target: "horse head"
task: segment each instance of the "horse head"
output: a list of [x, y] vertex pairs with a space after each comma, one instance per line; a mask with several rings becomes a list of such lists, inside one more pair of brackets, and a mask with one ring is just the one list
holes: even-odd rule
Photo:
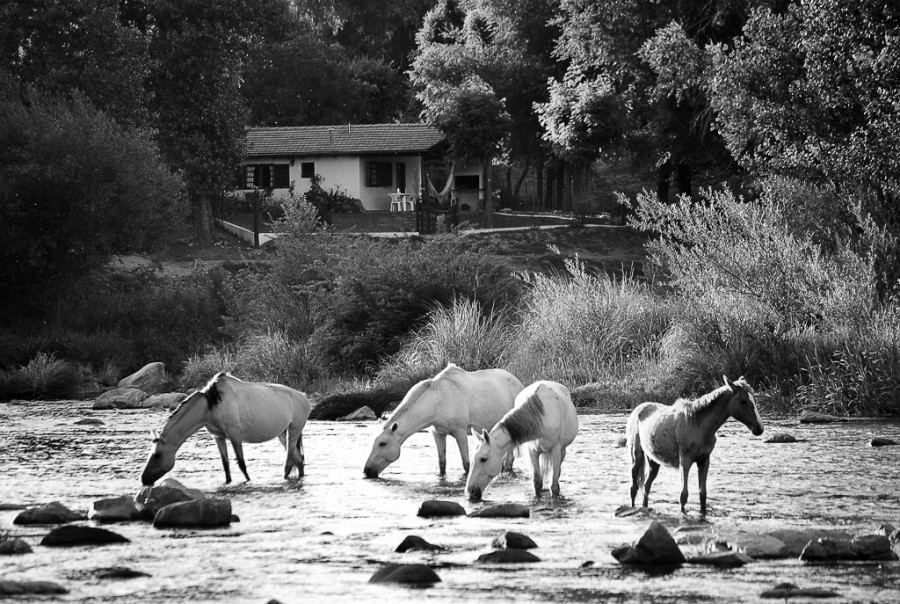
[[726, 386], [731, 389], [732, 393], [729, 403], [729, 410], [732, 417], [747, 426], [754, 435], [758, 436], [762, 434], [764, 430], [755, 402], [752, 391], [743, 376], [733, 382], [723, 375]]
[[484, 490], [495, 477], [500, 474], [502, 466], [502, 457], [499, 450], [492, 445], [489, 433], [482, 428], [481, 434], [474, 430], [476, 436], [480, 442], [479, 448], [473, 453], [470, 463], [470, 469], [466, 484], [466, 492], [471, 500], [480, 500]]
[[367, 478], [377, 478], [384, 469], [399, 458], [402, 440], [398, 432], [399, 426], [397, 422], [393, 422], [390, 426], [386, 426], [382, 432], [377, 436], [373, 444], [372, 449], [365, 464], [364, 473]]
[[150, 453], [146, 464], [141, 476], [142, 485], [151, 486], [160, 478], [167, 473], [174, 467], [175, 461], [175, 448], [167, 446], [165, 438], [161, 437], [153, 430], [151, 433], [152, 444]]

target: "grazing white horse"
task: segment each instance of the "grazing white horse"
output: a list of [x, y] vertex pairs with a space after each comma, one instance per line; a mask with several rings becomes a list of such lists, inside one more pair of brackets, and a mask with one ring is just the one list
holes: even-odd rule
[[552, 467], [553, 476], [551, 491], [553, 496], [559, 496], [559, 477], [567, 446], [574, 440], [578, 429], [577, 414], [568, 388], [556, 382], [548, 381], [537, 381], [520, 392], [515, 401], [515, 407], [502, 418], [491, 430], [476, 434], [481, 441], [479, 449], [473, 454], [466, 489], [471, 500], [480, 499], [485, 488], [500, 473], [502, 457], [521, 444], [528, 451], [532, 464], [535, 495], [540, 497], [543, 487], [544, 477]]
[[[632, 465], [631, 501], [633, 507], [638, 489], [643, 486], [643, 506], [648, 507], [649, 492], [661, 465], [681, 469], [682, 489], [680, 497], [681, 510], [684, 515], [688, 494], [688, 479], [691, 466], [696, 463], [698, 468], [700, 511], [701, 515], [706, 515], [707, 479], [710, 457], [716, 443], [716, 432], [731, 416], [747, 426], [755, 436], [761, 435], [764, 430], [751, 389], [742, 376], [735, 383], [724, 376], [725, 385], [693, 401], [680, 399], [670, 406], [652, 402], [642, 403], [633, 410], [627, 423], [626, 434], [626, 447], [630, 454]], [[649, 465], [649, 473], [645, 480], [645, 465]]]
[[267, 441], [277, 437], [286, 448], [285, 479], [289, 478], [292, 469], [297, 468], [300, 477], [304, 475], [304, 461], [302, 441], [302, 431], [310, 412], [310, 403], [303, 393], [280, 384], [245, 382], [227, 373], [218, 373], [202, 388], [189, 395], [173, 412], [159, 435], [153, 434], [153, 444], [150, 455], [141, 477], [143, 484], [149, 486], [172, 469], [175, 462], [175, 455], [186, 439], [204, 426], [213, 436], [217, 444], [225, 471], [226, 484], [232, 482], [225, 439], [231, 441], [238, 464], [246, 479], [250, 480], [245, 464], [242, 447], [243, 442], [257, 443]]
[[438, 454], [439, 472], [442, 477], [446, 472], [446, 439], [449, 434], [456, 440], [465, 471], [469, 472], [469, 460], [467, 435], [474, 428], [482, 429], [492, 426], [512, 407], [515, 397], [522, 389], [522, 383], [509, 372], [501, 369], [491, 369], [469, 372], [451, 363], [433, 378], [421, 381], [412, 387], [387, 421], [383, 430], [376, 438], [364, 467], [365, 476], [375, 478], [390, 464], [399, 458], [401, 445], [411, 435], [431, 425]]

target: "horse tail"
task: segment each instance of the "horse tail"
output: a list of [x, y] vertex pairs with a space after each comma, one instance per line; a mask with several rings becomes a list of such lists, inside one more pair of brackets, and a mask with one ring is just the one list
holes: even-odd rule
[[641, 445], [638, 427], [639, 419], [639, 415], [635, 410], [630, 416], [626, 428], [626, 449], [628, 450], [632, 468], [632, 492], [634, 493], [642, 489], [645, 481], [645, 455]]
[[552, 461], [552, 452], [547, 452], [540, 455], [540, 468], [541, 474], [545, 482], [551, 481], [552, 477], [553, 464]]

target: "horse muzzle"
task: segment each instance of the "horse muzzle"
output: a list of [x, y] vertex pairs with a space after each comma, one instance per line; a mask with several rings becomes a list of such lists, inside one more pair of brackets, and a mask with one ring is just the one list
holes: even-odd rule
[[472, 487], [474, 488], [468, 489], [468, 496], [471, 501], [476, 501], [481, 500], [482, 493], [482, 489], [477, 487]]
[[764, 430], [763, 426], [761, 425], [757, 425], [751, 429], [752, 434], [755, 436], [759, 436], [763, 434]]
[[373, 468], [369, 467], [365, 467], [364, 470], [364, 474], [366, 478], [375, 479], [373, 478], [378, 478], [380, 472]]

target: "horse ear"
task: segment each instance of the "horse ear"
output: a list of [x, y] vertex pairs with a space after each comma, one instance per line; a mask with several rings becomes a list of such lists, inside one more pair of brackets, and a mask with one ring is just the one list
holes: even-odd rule
[[482, 439], [486, 444], [490, 445], [490, 437], [488, 432], [486, 429], [482, 429]]
[[159, 439], [158, 432], [157, 434], [156, 430], [151, 430], [149, 434], [152, 441], [156, 441]]
[[393, 432], [397, 431], [399, 427], [397, 422], [394, 422], [392, 426], [391, 427], [391, 432]]
[[723, 377], [725, 385], [729, 387], [733, 392], [737, 388], [734, 382], [731, 381], [728, 377], [723, 375]]

